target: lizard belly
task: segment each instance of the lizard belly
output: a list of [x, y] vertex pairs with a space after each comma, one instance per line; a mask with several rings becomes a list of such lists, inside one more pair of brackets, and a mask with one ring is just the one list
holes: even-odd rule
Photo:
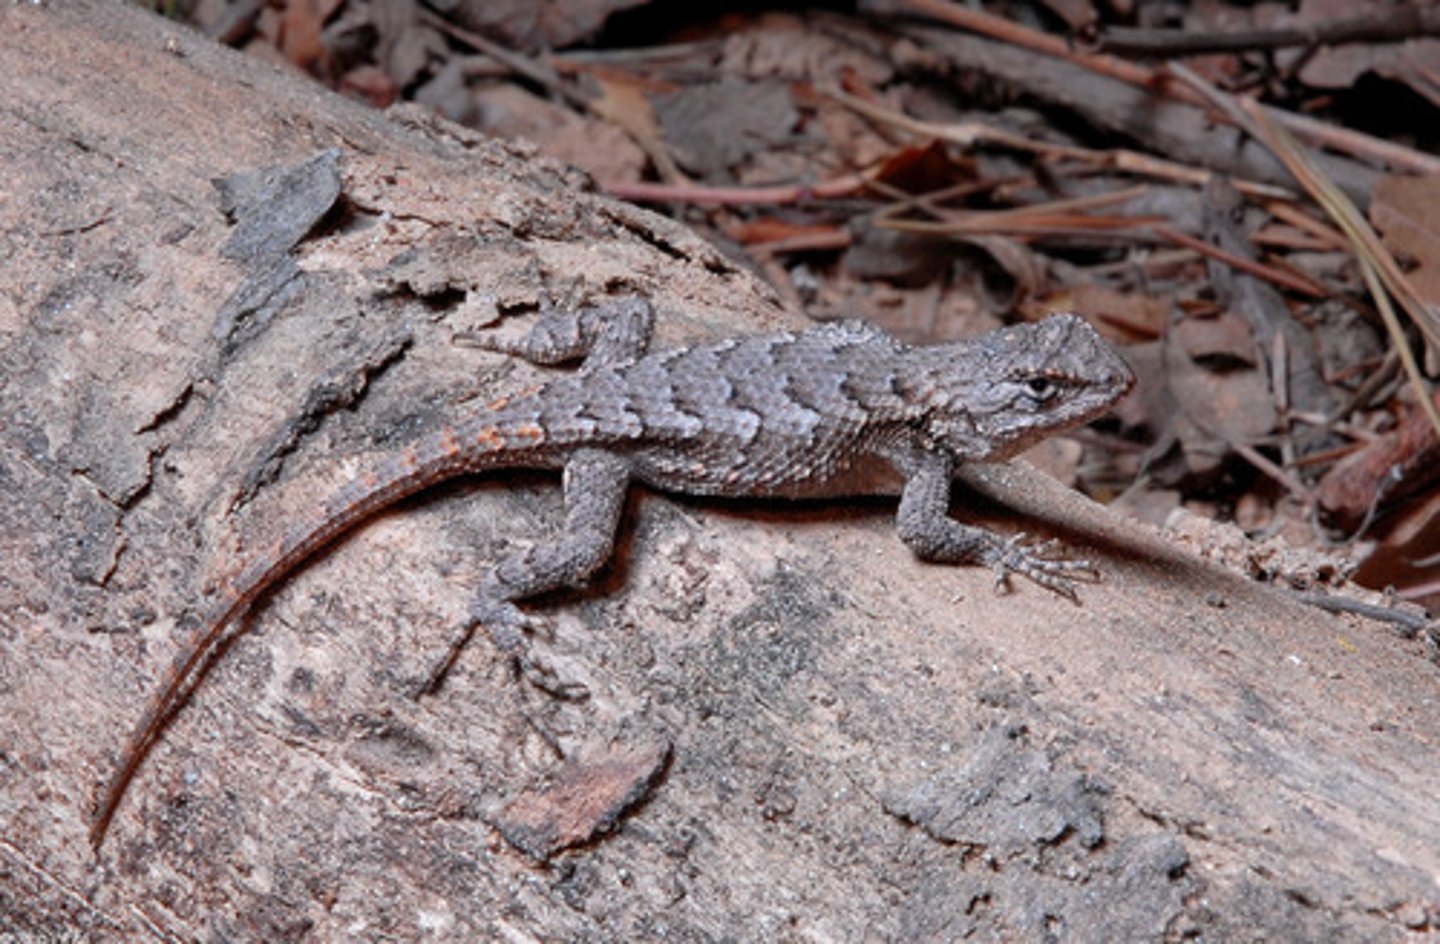
[[811, 442], [793, 441], [782, 445], [739, 440], [726, 442], [702, 441], [639, 448], [631, 454], [632, 473], [637, 480], [657, 489], [689, 494], [734, 497], [782, 497], [798, 499], [866, 495], [898, 494], [903, 480], [891, 463], [878, 454], [835, 448]]

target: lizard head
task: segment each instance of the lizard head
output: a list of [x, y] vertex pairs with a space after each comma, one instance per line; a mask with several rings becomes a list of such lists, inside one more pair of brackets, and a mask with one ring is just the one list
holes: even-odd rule
[[922, 349], [933, 355], [925, 374], [928, 389], [922, 393], [928, 407], [922, 427], [934, 443], [961, 461], [993, 461], [1008, 458], [1048, 436], [1084, 424], [1104, 414], [1134, 383], [1134, 374], [1118, 354], [1083, 318], [1073, 314], [1058, 314], [1037, 323], [1009, 326], [972, 340]]

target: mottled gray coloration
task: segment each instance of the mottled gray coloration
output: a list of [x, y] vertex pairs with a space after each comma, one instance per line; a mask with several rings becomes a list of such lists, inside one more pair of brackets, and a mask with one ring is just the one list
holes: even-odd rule
[[546, 364], [584, 357], [580, 370], [507, 400], [411, 445], [372, 473], [355, 478], [226, 584], [193, 643], [182, 652], [132, 735], [100, 804], [90, 839], [98, 847], [129, 782], [234, 619], [321, 548], [405, 496], [457, 475], [508, 467], [563, 468], [566, 538], [504, 558], [480, 581], [471, 624], [453, 644], [447, 667], [476, 626], [485, 628], [499, 648], [534, 670], [522, 651], [528, 619], [515, 602], [585, 580], [610, 557], [623, 499], [630, 481], [692, 495], [814, 497], [900, 493], [898, 528], [902, 540], [925, 560], [989, 565], [1001, 580], [1012, 571], [1073, 599], [1075, 578], [1094, 575], [1090, 564], [1052, 556], [1053, 543], [1031, 547], [948, 517], [951, 478], [958, 464], [1006, 459], [1048, 435], [1079, 425], [1105, 412], [1134, 382], [1122, 359], [1079, 316], [1063, 315], [932, 348], [907, 346], [876, 327], [856, 322], [832, 323], [801, 332], [740, 338], [646, 355], [654, 315], [648, 301], [631, 298], [573, 312], [547, 311], [528, 334], [514, 342], [487, 336], [484, 346]]

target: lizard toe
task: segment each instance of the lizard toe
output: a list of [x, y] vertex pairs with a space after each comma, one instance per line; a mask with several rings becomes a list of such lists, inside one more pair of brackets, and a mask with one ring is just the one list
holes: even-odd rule
[[1038, 585], [1078, 603], [1077, 582], [1093, 583], [1099, 579], [1099, 571], [1091, 561], [1081, 558], [1070, 558], [1063, 556], [1063, 544], [1053, 539], [1027, 544], [1027, 534], [1021, 532], [996, 544], [990, 563], [996, 574], [996, 586], [1008, 585], [1010, 573], [1018, 574]]
[[551, 662], [538, 653], [531, 650], [515, 654], [513, 663], [520, 676], [530, 685], [561, 701], [577, 702], [587, 700], [591, 691], [584, 683], [564, 677]]

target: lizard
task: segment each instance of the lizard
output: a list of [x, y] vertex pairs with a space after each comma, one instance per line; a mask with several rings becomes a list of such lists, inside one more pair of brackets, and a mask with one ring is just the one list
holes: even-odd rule
[[345, 483], [223, 582], [191, 641], [181, 649], [126, 743], [96, 806], [89, 839], [97, 851], [134, 775], [218, 651], [231, 624], [321, 550], [409, 495], [455, 477], [504, 468], [561, 469], [565, 537], [501, 557], [480, 579], [468, 621], [452, 644], [446, 669], [473, 632], [483, 626], [499, 651], [526, 665], [525, 641], [538, 619], [516, 603], [555, 589], [581, 584], [611, 557], [626, 492], [633, 481], [661, 491], [701, 496], [809, 498], [898, 494], [897, 529], [902, 541], [923, 561], [991, 566], [999, 584], [1014, 572], [1075, 601], [1077, 581], [1099, 579], [1093, 564], [1058, 554], [1056, 541], [1028, 543], [1023, 533], [1008, 538], [949, 517], [952, 477], [959, 464], [1002, 461], [1046, 437], [1091, 421], [1106, 412], [1135, 382], [1126, 361], [1078, 314], [1061, 314], [949, 343], [915, 347], [864, 321], [834, 321], [796, 332], [743, 335], [711, 343], [649, 353], [655, 311], [647, 299], [630, 295], [577, 309], [543, 308], [530, 330], [514, 338], [493, 330], [477, 337], [478, 346], [547, 366], [579, 361], [578, 368], [430, 432]]

